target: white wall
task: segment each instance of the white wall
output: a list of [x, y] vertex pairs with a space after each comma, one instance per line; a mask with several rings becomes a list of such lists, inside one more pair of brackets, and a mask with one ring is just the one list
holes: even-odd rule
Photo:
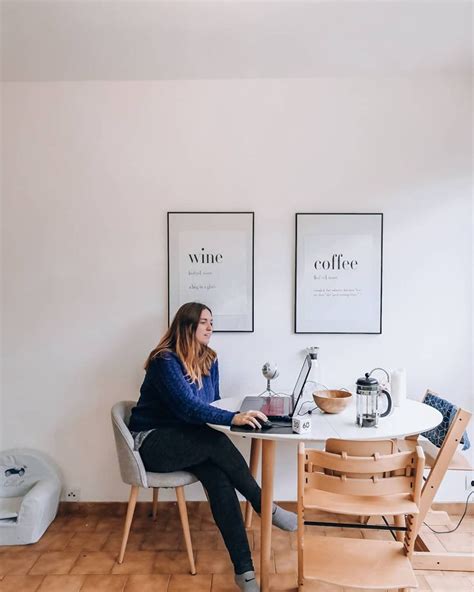
[[[280, 387], [291, 385], [301, 362], [301, 350], [312, 343], [320, 346], [325, 380], [336, 386], [347, 385], [373, 366], [407, 367], [409, 393], [419, 399], [428, 386], [472, 410], [471, 89], [468, 77], [417, 77], [397, 78], [332, 78], [277, 80], [4, 83], [3, 91], [4, 236], [3, 263], [4, 348], [3, 447], [30, 446], [50, 453], [62, 467], [66, 485], [81, 487], [83, 500], [125, 500], [128, 488], [120, 483], [108, 409], [116, 400], [136, 398], [143, 375], [141, 364], [166, 327], [166, 211], [171, 210], [255, 210], [255, 332], [251, 334], [215, 334], [212, 344], [219, 352], [223, 396], [263, 389], [260, 367], [266, 359], [275, 359], [281, 370]], [[383, 335], [293, 335], [294, 212], [298, 211], [384, 212]], [[294, 499], [294, 450], [279, 448], [276, 499]], [[465, 500], [463, 475], [449, 477], [439, 499]], [[196, 485], [187, 497], [202, 498], [202, 491]]]

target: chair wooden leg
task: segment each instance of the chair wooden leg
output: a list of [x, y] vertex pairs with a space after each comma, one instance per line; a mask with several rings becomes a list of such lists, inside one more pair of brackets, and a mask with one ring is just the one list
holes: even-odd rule
[[[250, 472], [255, 479], [257, 474], [259, 463], [259, 459], [261, 454], [261, 450], [262, 444], [260, 439], [252, 438], [251, 443], [250, 461], [249, 466]], [[253, 512], [251, 504], [247, 500], [245, 510], [245, 528], [250, 530], [252, 523], [252, 518]]]
[[126, 516], [121, 547], [118, 560], [119, 565], [123, 563], [124, 556], [129, 534], [133, 517], [138, 495], [139, 490], [139, 486], [132, 486], [129, 499]]
[[190, 567], [191, 574], [195, 576], [196, 572], [192, 547], [188, 517], [185, 498], [184, 493], [184, 486], [175, 487], [180, 517], [182, 525], [186, 548], [188, 556]]
[[156, 521], [157, 519], [158, 502], [158, 498], [159, 488], [155, 487], [154, 489], [153, 487], [153, 496], [152, 513], [152, 517], [153, 521]]
[[[398, 527], [402, 527], [406, 526], [405, 516], [401, 515], [395, 515], [394, 518], [394, 525]], [[405, 536], [403, 531], [395, 531], [395, 535], [397, 539], [399, 542], [403, 542]]]

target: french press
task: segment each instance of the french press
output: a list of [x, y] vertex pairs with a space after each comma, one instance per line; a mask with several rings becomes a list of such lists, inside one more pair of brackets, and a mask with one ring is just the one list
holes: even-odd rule
[[[360, 427], [377, 427], [378, 423], [379, 417], [386, 417], [392, 411], [392, 399], [388, 391], [382, 388], [377, 379], [370, 375], [376, 370], [382, 370], [387, 376], [388, 381], [390, 376], [383, 368], [375, 368], [364, 376], [356, 381], [356, 395], [357, 423]], [[381, 396], [385, 396], [387, 400], [387, 409], [382, 413], [380, 413], [379, 406], [379, 401]]]

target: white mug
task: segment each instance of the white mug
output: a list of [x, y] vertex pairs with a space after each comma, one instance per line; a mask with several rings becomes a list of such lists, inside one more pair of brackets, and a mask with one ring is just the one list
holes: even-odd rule
[[400, 407], [405, 401], [407, 397], [406, 378], [406, 372], [404, 368], [399, 368], [391, 371], [391, 392], [393, 403], [395, 407]]

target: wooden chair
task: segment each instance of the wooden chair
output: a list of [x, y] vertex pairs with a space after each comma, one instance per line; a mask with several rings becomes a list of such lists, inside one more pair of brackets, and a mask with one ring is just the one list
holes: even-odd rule
[[155, 473], [146, 471], [139, 453], [135, 451], [133, 439], [127, 426], [130, 418], [131, 410], [136, 403], [132, 401], [122, 401], [112, 406], [111, 415], [119, 464], [122, 480], [131, 486], [130, 496], [127, 511], [121, 547], [118, 559], [120, 565], [123, 561], [126, 547], [136, 504], [140, 487], [153, 488], [153, 518], [156, 520], [159, 488], [175, 488], [177, 499], [191, 574], [196, 574], [188, 517], [184, 492], [184, 486], [197, 482], [199, 480], [192, 474], [185, 471], [177, 471], [169, 473]]
[[[471, 415], [468, 411], [459, 408], [452, 421], [449, 429], [440, 447], [426, 439], [419, 439], [415, 436], [397, 440], [397, 447], [400, 451], [409, 450], [413, 451], [418, 444], [423, 448], [425, 456], [425, 467], [431, 471], [426, 480], [430, 480], [430, 488], [432, 495], [422, 495], [422, 522], [426, 520], [427, 524], [450, 526], [452, 521], [446, 511], [436, 511], [425, 503], [429, 497], [432, 502], [444, 476], [447, 471], [473, 471], [468, 457], [459, 448], [461, 437], [469, 422]], [[441, 396], [428, 389], [423, 400], [430, 394]], [[452, 570], [457, 567], [458, 563], [452, 563]], [[469, 571], [474, 571], [472, 564]], [[447, 569], [446, 564], [443, 569]]]
[[[316, 580], [347, 588], [391, 589], [402, 590], [418, 586], [409, 560], [413, 554], [424, 463], [423, 451], [420, 446], [414, 451], [359, 456], [349, 455], [344, 449], [337, 453], [315, 450], [306, 450], [301, 442], [298, 449], [298, 530], [297, 537], [298, 559], [298, 585], [301, 592], [306, 581]], [[353, 516], [406, 516], [406, 526], [386, 526], [336, 523], [340, 527], [349, 527], [404, 531], [404, 542], [377, 540], [355, 539], [325, 536], [316, 536], [305, 533], [305, 525], [327, 526], [328, 523], [304, 520], [307, 509]], [[348, 443], [363, 448], [362, 443]]]
[[[466, 457], [459, 449], [460, 442], [471, 418], [472, 414], [464, 409], [458, 408], [440, 448], [425, 440], [418, 443], [427, 450], [427, 465], [429, 472], [423, 485], [418, 520], [419, 527], [425, 521], [432, 524], [443, 524], [450, 527], [451, 522], [446, 512], [442, 511], [432, 511], [431, 506], [447, 470], [472, 470]], [[441, 545], [433, 545], [434, 542], [418, 532], [413, 559], [415, 569], [443, 571], [474, 571], [473, 553], [453, 552], [446, 552]], [[418, 444], [416, 436], [402, 440], [398, 440], [398, 447], [402, 450], [413, 450]], [[433, 392], [428, 390], [426, 394]]]

